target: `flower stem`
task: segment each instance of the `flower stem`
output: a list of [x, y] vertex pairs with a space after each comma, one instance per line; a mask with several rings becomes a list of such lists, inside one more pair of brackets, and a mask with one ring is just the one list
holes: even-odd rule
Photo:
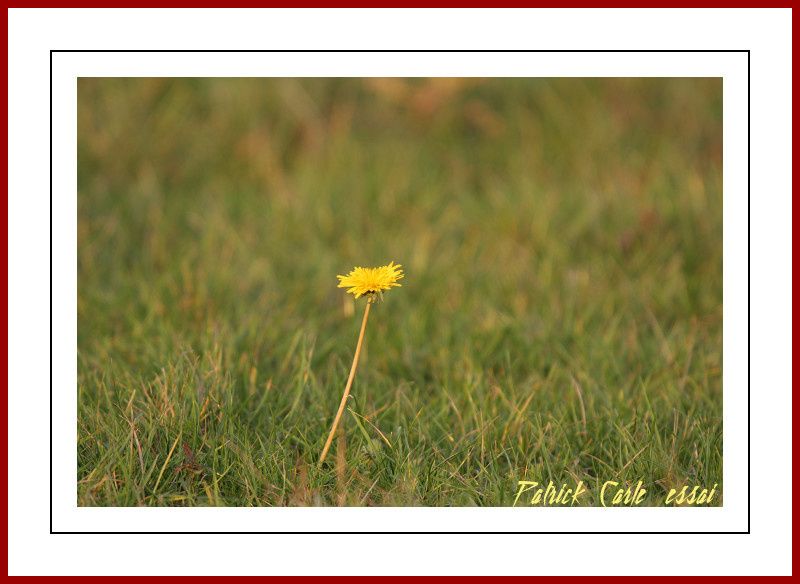
[[372, 298], [368, 298], [359, 335], [353, 361], [342, 399], [335, 417], [334, 421], [320, 457], [319, 466], [323, 463], [330, 447], [336, 430], [345, 407], [350, 391], [357, 367], [363, 341]]

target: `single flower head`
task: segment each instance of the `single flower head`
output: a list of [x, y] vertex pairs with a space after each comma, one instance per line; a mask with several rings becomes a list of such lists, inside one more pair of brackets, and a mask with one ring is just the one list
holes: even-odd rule
[[357, 298], [366, 295], [370, 295], [379, 294], [393, 287], [398, 287], [402, 285], [397, 282], [404, 277], [401, 265], [392, 262], [388, 265], [375, 268], [370, 268], [356, 267], [346, 276], [338, 275], [339, 282], [338, 288], [348, 288], [347, 292], [352, 294]]

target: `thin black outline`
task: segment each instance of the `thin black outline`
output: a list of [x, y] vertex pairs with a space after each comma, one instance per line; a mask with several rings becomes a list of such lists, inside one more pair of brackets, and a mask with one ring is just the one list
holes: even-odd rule
[[[346, 49], [324, 50], [246, 50], [224, 49], [216, 50], [194, 49], [179, 50], [173, 49], [164, 50], [150, 49], [143, 50], [129, 49], [98, 50], [93, 49], [50, 49], [50, 265], [50, 491], [50, 517], [49, 534], [54, 535], [307, 535], [561, 535], [749, 535], [751, 531], [750, 515], [751, 509], [750, 442], [750, 189], [750, 49], [693, 50], [689, 49], [664, 50], [654, 49], [638, 50], [628, 49], [588, 50], [426, 50], [422, 49], [404, 50], [350, 50]], [[52, 371], [53, 337], [52, 251], [53, 247], [52, 209], [53, 191], [53, 53], [326, 53], [333, 53], [747, 53], [747, 157], [748, 163], [747, 186], [747, 238], [748, 250], [747, 254], [748, 292], [747, 315], [748, 328], [747, 423], [747, 458], [748, 462], [747, 531], [487, 531], [276, 531], [272, 532], [258, 531], [53, 531], [53, 375]]]
[[52, 502], [53, 498], [52, 494], [53, 490], [53, 457], [52, 453], [53, 431], [53, 409], [52, 405], [53, 393], [53, 311], [52, 307], [53, 303], [53, 264], [52, 260], [53, 250], [53, 230], [52, 207], [53, 177], [53, 86], [52, 78], [53, 64], [53, 53], [51, 50], [49, 58], [50, 82], [49, 94], [50, 96], [49, 111], [50, 119], [49, 138], [50, 142], [49, 147], [49, 169], [50, 175], [49, 179], [50, 199], [50, 312], [50, 356], [49, 360], [50, 368], [50, 410], [49, 414], [50, 424], [50, 481], [50, 534], [54, 533], [52, 528], [53, 522], [53, 506]]
[[[748, 293], [747, 312], [748, 332], [747, 330], [748, 372], [747, 376], [748, 382], [748, 388], [747, 399], [748, 409], [747, 426], [748, 430], [747, 434], [748, 456], [748, 535], [750, 531], [751, 494], [750, 481], [750, 442], [751, 438], [750, 425], [750, 381], [751, 377], [750, 366], [750, 187], [750, 125], [751, 121], [750, 108], [750, 52], [748, 49], [747, 54], [747, 136], [748, 144], [747, 155], [748, 167], [747, 180], [747, 191], [748, 195], [747, 202], [748, 215], [747, 246], [747, 289]], [[723, 469], [724, 467], [724, 453], [723, 455]]]

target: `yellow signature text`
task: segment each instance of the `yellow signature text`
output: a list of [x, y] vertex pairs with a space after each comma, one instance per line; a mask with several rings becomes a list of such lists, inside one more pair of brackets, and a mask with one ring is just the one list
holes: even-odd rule
[[578, 501], [578, 497], [587, 491], [583, 485], [583, 481], [579, 481], [574, 489], [567, 486], [566, 482], [558, 489], [551, 480], [546, 486], [535, 481], [520, 480], [518, 483], [518, 489], [513, 506], [515, 506], [524, 492], [530, 497], [528, 504], [533, 505], [552, 506], [575, 505]]

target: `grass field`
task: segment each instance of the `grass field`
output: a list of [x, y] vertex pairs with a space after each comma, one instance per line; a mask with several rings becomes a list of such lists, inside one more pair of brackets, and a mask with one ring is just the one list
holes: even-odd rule
[[[83, 79], [79, 80], [78, 189], [78, 450], [77, 491], [78, 505], [363, 505], [500, 506], [513, 504], [519, 480], [585, 483], [584, 505], [597, 505], [600, 486], [609, 479], [632, 485], [641, 479], [648, 490], [643, 505], [660, 505], [670, 488], [720, 483], [714, 505], [722, 504], [722, 81], [715, 79], [398, 80], [296, 79]], [[341, 434], [321, 469], [316, 464], [347, 378], [364, 305], [336, 288], [336, 277], [357, 265], [381, 265], [393, 260], [404, 265], [407, 278], [372, 309], [363, 353]]]

